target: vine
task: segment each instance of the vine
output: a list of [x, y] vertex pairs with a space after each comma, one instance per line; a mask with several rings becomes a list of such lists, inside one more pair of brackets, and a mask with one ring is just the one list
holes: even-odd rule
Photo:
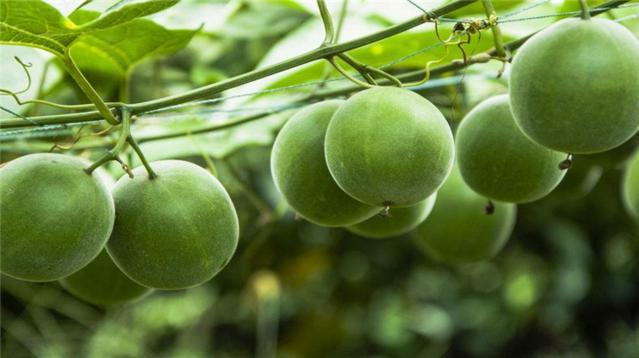
[[[75, 66], [70, 56], [65, 56], [65, 65], [74, 79], [94, 104], [78, 105], [73, 109], [99, 108], [97, 111], [30, 117], [19, 116], [19, 119], [0, 119], [0, 128], [13, 128], [59, 124], [74, 124], [106, 119], [110, 123], [115, 125], [120, 124], [112, 113], [115, 109], [127, 107], [131, 116], [212, 96], [219, 93], [310, 62], [336, 56], [342, 60], [348, 61], [347, 52], [401, 33], [427, 22], [434, 22], [440, 17], [478, 1], [476, 0], [457, 0], [414, 18], [369, 35], [339, 44], [329, 44], [325, 41], [335, 39], [327, 33], [324, 43], [316, 49], [287, 60], [233, 77], [214, 84], [205, 86], [180, 94], [143, 102], [128, 104], [118, 102], [106, 103], [101, 99]], [[384, 75], [382, 71], [376, 73], [384, 77], [377, 84], [383, 85], [399, 81], [418, 79], [428, 72], [430, 76], [457, 70], [475, 63], [486, 62], [487, 56], [501, 58], [501, 47], [505, 52], [517, 49], [534, 34], [501, 45], [495, 35], [496, 43], [495, 48], [473, 56], [464, 61], [455, 61], [449, 64], [429, 69], [416, 70], [392, 77]], [[317, 100], [347, 94], [358, 90], [362, 86], [358, 85], [342, 89], [319, 92], [311, 96], [306, 100]], [[586, 11], [593, 17], [625, 3], [630, 0], [613, 0]], [[359, 71], [368, 73], [377, 69], [353, 62], [352, 67]], [[487, 12], [492, 13], [490, 7], [486, 8], [486, 1], [482, 0]], [[490, 27], [494, 31], [499, 28], [495, 25]], [[245, 123], [240, 120], [236, 123]], [[371, 81], [370, 76], [366, 81]]]

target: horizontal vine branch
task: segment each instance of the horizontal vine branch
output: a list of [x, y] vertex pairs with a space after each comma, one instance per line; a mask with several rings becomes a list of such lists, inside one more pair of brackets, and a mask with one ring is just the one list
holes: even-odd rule
[[[422, 15], [366, 36], [339, 44], [321, 46], [316, 49], [290, 59], [259, 69], [242, 74], [214, 84], [205, 86], [180, 94], [149, 101], [126, 105], [133, 115], [174, 105], [182, 104], [195, 100], [206, 98], [227, 90], [309, 63], [368, 45], [401, 33], [427, 22], [435, 20], [424, 15]], [[35, 122], [43, 125], [50, 124], [61, 124], [76, 123], [103, 119], [102, 115], [97, 111], [69, 114], [64, 117], [52, 116], [30, 117]], [[447, 14], [476, 2], [478, 0], [458, 0], [433, 10], [432, 13], [435, 18]], [[20, 120], [6, 120], [0, 121], [0, 128], [30, 127], [34, 125], [22, 119]], [[121, 104], [113, 104], [117, 106]]]
[[[346, 52], [387, 38], [408, 30], [431, 20], [423, 15], [367, 36], [340, 44], [325, 46], [285, 61], [181, 94], [145, 102], [127, 105], [130, 109], [132, 114], [137, 114], [212, 96], [224, 91], [310, 62]], [[33, 127], [35, 122], [41, 125], [82, 123], [103, 119], [99, 112], [95, 111], [34, 117], [29, 117], [30, 122], [23, 119], [8, 119], [0, 121], [0, 128]], [[474, 56], [467, 62], [460, 61], [430, 69], [431, 76], [457, 70], [482, 61], [473, 61], [473, 58], [492, 57], [497, 55], [497, 49], [493, 48]], [[318, 100], [347, 94], [360, 90], [360, 86], [351, 86], [336, 90], [320, 92], [304, 100]], [[470, 4], [478, 0], [459, 0], [446, 5], [432, 11], [433, 15], [440, 17]], [[613, 0], [590, 9], [591, 16], [596, 16], [628, 2], [630, 0]], [[196, 132], [203, 133], [226, 128], [264, 117], [272, 112], [250, 116], [245, 120], [231, 122], [229, 126], [213, 126], [210, 130], [200, 129]], [[504, 44], [505, 49], [512, 52], [521, 46], [537, 32]], [[417, 79], [424, 75], [425, 70], [421, 69], [396, 76], [402, 81]], [[389, 84], [388, 79], [382, 79], [379, 84]], [[117, 106], [122, 104], [115, 103], [111, 105]]]

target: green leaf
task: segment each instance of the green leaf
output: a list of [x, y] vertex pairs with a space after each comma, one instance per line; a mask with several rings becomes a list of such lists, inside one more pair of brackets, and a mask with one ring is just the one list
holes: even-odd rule
[[[170, 55], [176, 53], [187, 45], [198, 30], [169, 30], [147, 19], [135, 19], [125, 24], [102, 30], [94, 31], [83, 35], [71, 46], [71, 52], [75, 61], [82, 71], [98, 72], [120, 77], [125, 76], [132, 67], [141, 61], [155, 57]], [[98, 15], [94, 12], [84, 10], [73, 13], [72, 18], [78, 21], [86, 20]]]
[[139, 17], [146, 16], [175, 5], [179, 0], [169, 0], [123, 1], [100, 16], [96, 16], [89, 21], [84, 17], [85, 23], [80, 27], [70, 19], [65, 17], [54, 7], [41, 0], [3, 0], [0, 4], [0, 44], [5, 44], [36, 47], [50, 52], [58, 56], [63, 57], [66, 48], [82, 34], [129, 23]]
[[[477, 15], [485, 17], [485, 11], [481, 1], [477, 1], [450, 14], [446, 15], [446, 17], [461, 17], [473, 15]], [[524, 0], [492, 0], [492, 3], [498, 16], [504, 15], [515, 8], [523, 4], [528, 3]]]
[[5, 44], [35, 47], [48, 51], [62, 57], [65, 49], [78, 35], [73, 29], [77, 26], [65, 17], [54, 7], [40, 0], [23, 1], [19, 0], [3, 0], [0, 4], [0, 44]]
[[244, 7], [230, 16], [222, 29], [221, 35], [232, 38], [243, 39], [256, 39], [277, 36], [290, 31], [301, 24], [312, 15], [302, 10], [281, 4], [270, 4], [265, 1], [260, 2], [254, 2]]
[[104, 29], [129, 22], [135, 19], [159, 12], [173, 6], [179, 2], [179, 0], [122, 0], [110, 8], [103, 14], [94, 20], [81, 26], [80, 30], [85, 31], [99, 29]]

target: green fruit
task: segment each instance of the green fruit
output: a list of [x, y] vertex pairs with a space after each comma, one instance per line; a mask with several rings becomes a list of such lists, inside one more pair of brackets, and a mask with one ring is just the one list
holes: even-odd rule
[[413, 206], [392, 208], [387, 215], [379, 214], [369, 219], [357, 224], [345, 228], [358, 235], [369, 238], [387, 238], [401, 235], [410, 232], [427, 218], [430, 213], [435, 203], [437, 194], [432, 194], [429, 198]]
[[226, 265], [236, 249], [239, 233], [238, 220], [232, 201], [219, 181], [203, 169], [189, 162], [169, 160], [150, 163], [157, 176], [150, 180], [143, 166], [133, 170], [134, 179], [124, 176], [117, 182], [113, 192], [116, 211], [116, 219], [112, 236], [107, 245], [107, 249], [117, 266], [134, 281], [144, 286], [161, 289], [180, 289], [198, 285], [210, 279]]
[[514, 227], [516, 216], [516, 205], [507, 203], [495, 202], [493, 214], [487, 214], [485, 208], [488, 200], [473, 192], [464, 182], [458, 170], [455, 168], [440, 190], [432, 212], [424, 222], [418, 226], [415, 232], [417, 239], [428, 255], [438, 260], [453, 263], [462, 263], [479, 261], [491, 258], [505, 245]]
[[631, 160], [627, 168], [622, 181], [622, 198], [625, 206], [629, 213], [635, 218], [639, 218], [639, 152], [637, 152]]
[[110, 305], [128, 302], [144, 296], [152, 291], [151, 289], [137, 284], [129, 279], [113, 262], [106, 251], [104, 249], [94, 260], [82, 269], [67, 277], [61, 280], [60, 284], [71, 293], [81, 299], [96, 305]]
[[457, 161], [462, 177], [471, 189], [484, 196], [494, 200], [517, 203], [533, 201], [545, 196], [557, 186], [566, 172], [557, 166], [566, 158], [565, 154], [548, 149], [534, 142], [525, 136], [515, 123], [510, 109], [508, 95], [502, 95], [485, 100], [468, 113], [458, 128], [456, 137]]
[[427, 100], [410, 91], [393, 87], [375, 87], [361, 92], [353, 96], [337, 110], [330, 123], [326, 134], [325, 151], [329, 170], [336, 182], [346, 193], [359, 200], [368, 204], [378, 206], [405, 206], [412, 205], [424, 200], [436, 191], [450, 173], [454, 159], [454, 145], [451, 130], [443, 116], [436, 107]]
[[587, 161], [581, 160], [585, 158], [574, 158], [572, 165], [560, 183], [547, 198], [553, 200], [560, 202], [568, 200], [572, 200], [581, 198], [589, 194], [599, 182], [603, 174], [603, 170], [600, 166], [594, 165]]
[[57, 154], [33, 154], [18, 158], [10, 162], [0, 170], [0, 227], [1, 269], [2, 273], [19, 279], [30, 281], [54, 281], [69, 275], [91, 262], [103, 248], [113, 228], [114, 216], [114, 204], [108, 189], [96, 174], [90, 175], [83, 170], [88, 164], [78, 158]]
[[525, 134], [537, 142], [549, 148], [569, 153], [581, 154], [602, 152], [619, 146], [636, 133], [639, 127], [639, 42], [631, 32], [619, 24], [607, 19], [566, 19], [552, 25], [534, 36], [521, 47], [513, 60], [510, 82], [511, 105], [516, 121]]
[[376, 214], [380, 208], [367, 205], [356, 200], [345, 193], [338, 187], [328, 170], [324, 155], [324, 140], [327, 128], [332, 116], [345, 101], [331, 100], [311, 105], [298, 112], [287, 122], [278, 135], [275, 141], [271, 157], [271, 169], [274, 181], [278, 189], [292, 208], [301, 216], [316, 224], [326, 226], [345, 226], [360, 222]]
[[605, 170], [617, 169], [624, 166], [630, 159], [639, 147], [639, 134], [637, 134], [621, 145], [611, 150], [595, 154], [575, 156], [577, 161], [584, 160], [592, 164], [600, 166]]

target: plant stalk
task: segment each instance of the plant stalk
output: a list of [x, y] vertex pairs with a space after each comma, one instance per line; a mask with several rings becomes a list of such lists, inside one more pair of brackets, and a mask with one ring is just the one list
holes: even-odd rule
[[498, 24], [497, 23], [497, 15], [491, 0], [482, 0], [482, 4], [484, 8], [487, 17], [487, 21], [489, 22], [493, 36], [495, 47], [496, 52], [498, 57], [503, 58], [508, 57], [504, 48], [502, 35]]

